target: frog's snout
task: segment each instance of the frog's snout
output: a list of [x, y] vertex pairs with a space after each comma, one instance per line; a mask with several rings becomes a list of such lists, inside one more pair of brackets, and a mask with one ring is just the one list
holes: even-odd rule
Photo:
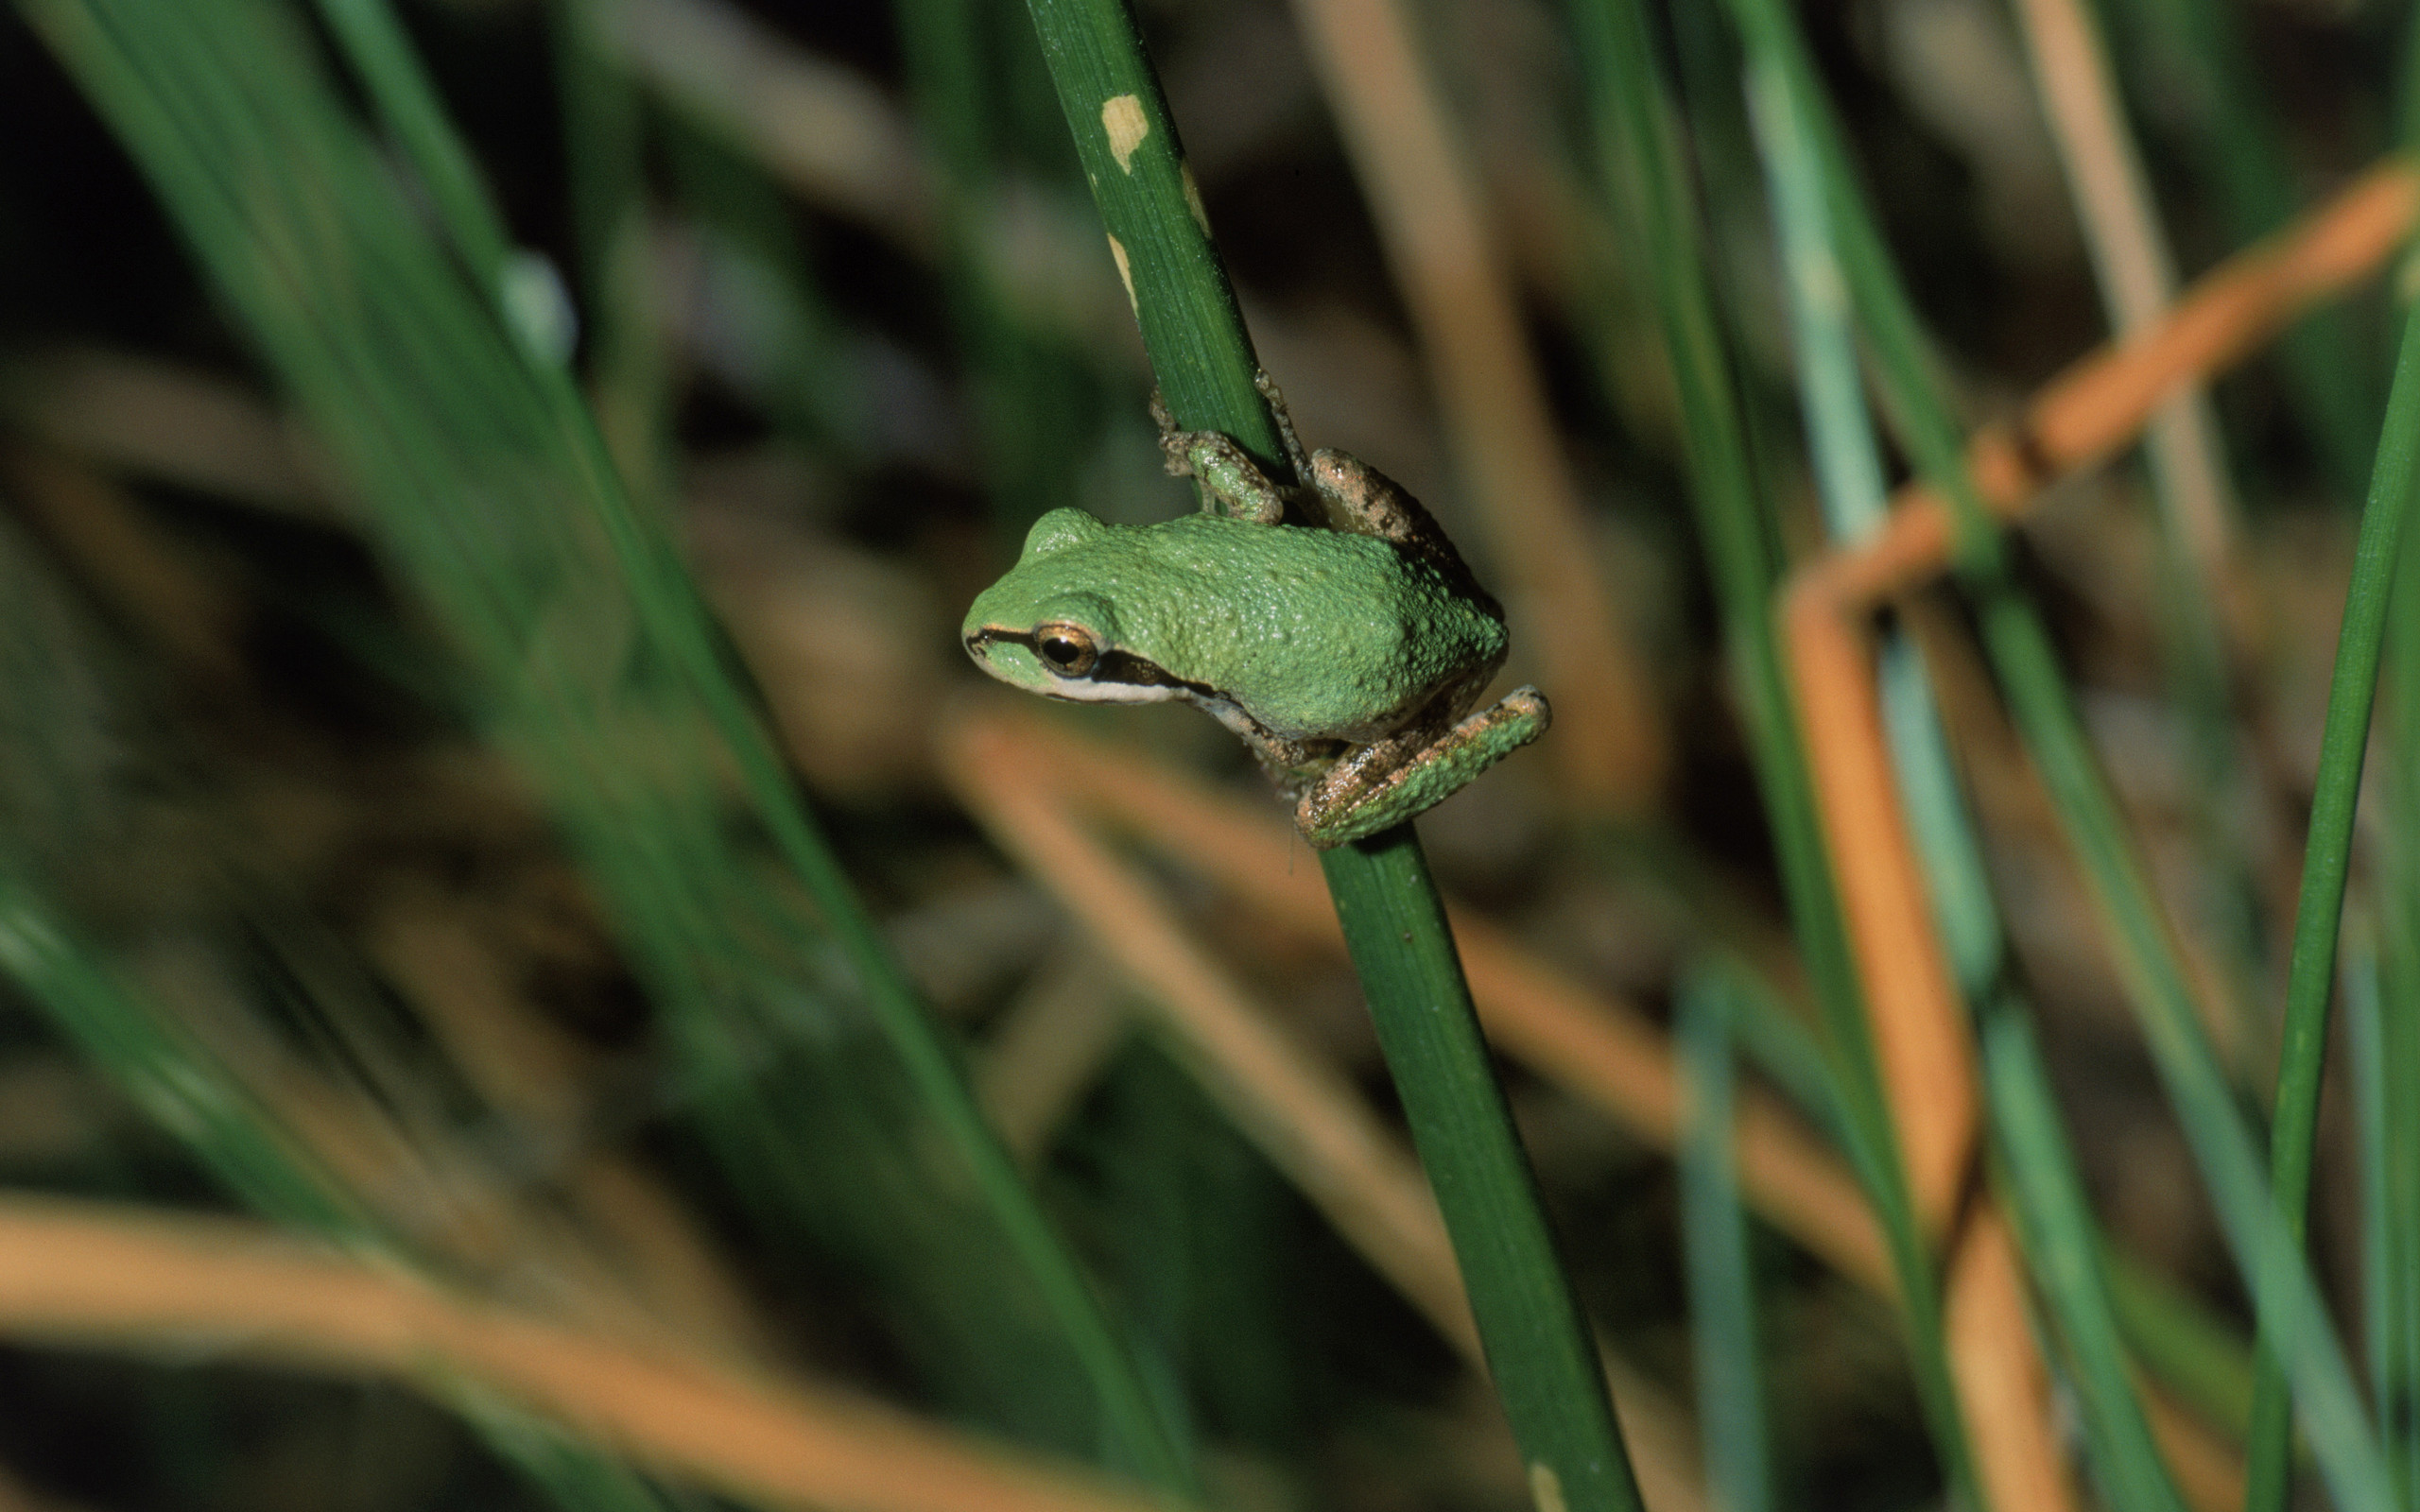
[[968, 655], [977, 665], [996, 676], [996, 668], [992, 655], [994, 637], [997, 632], [989, 627], [976, 626], [962, 630], [961, 643]]

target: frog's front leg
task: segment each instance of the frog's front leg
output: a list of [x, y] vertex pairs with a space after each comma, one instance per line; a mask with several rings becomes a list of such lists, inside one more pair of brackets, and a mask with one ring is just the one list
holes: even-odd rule
[[1499, 760], [1543, 734], [1550, 722], [1549, 706], [1534, 686], [1513, 691], [1496, 704], [1442, 729], [1432, 724], [1418, 726], [1359, 749], [1337, 764], [1297, 802], [1296, 824], [1314, 846], [1324, 849], [1368, 836], [1409, 819], [1465, 786]]
[[1216, 431], [1184, 431], [1177, 429], [1161, 395], [1155, 391], [1150, 402], [1151, 414], [1159, 428], [1167, 470], [1171, 475], [1194, 477], [1204, 494], [1204, 510], [1264, 524], [1280, 524], [1293, 489], [1271, 480], [1234, 438]]

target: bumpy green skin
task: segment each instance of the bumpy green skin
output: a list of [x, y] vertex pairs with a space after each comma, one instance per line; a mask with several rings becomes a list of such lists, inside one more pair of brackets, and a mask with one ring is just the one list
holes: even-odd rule
[[[1053, 621], [1081, 626], [1105, 648], [1142, 658], [1201, 696], [1229, 701], [1282, 740], [1368, 742], [1391, 734], [1454, 681], [1501, 662], [1507, 638], [1501, 619], [1451, 585], [1435, 565], [1374, 537], [1308, 527], [1263, 524], [1204, 513], [1141, 527], [1107, 524], [1075, 509], [1059, 509], [1035, 523], [1017, 566], [975, 600], [962, 628], [972, 649], [985, 630], [1023, 633]], [[1023, 646], [994, 643], [977, 657], [994, 676], [1032, 692], [1065, 697], [1069, 687]], [[1467, 781], [1473, 770], [1427, 799], [1423, 808]]]

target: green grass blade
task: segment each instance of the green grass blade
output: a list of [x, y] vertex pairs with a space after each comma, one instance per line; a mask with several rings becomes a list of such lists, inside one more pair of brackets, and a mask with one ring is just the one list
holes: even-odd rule
[[[1846, 292], [1833, 239], [1823, 175], [1785, 77], [1767, 59], [1753, 65], [1749, 78], [1750, 118], [1766, 168], [1793, 318], [1801, 402], [1816, 479], [1831, 536], [1844, 545], [1865, 541], [1884, 526], [1888, 512], [1882, 460], [1864, 397]], [[1938, 713], [1915, 644], [1894, 626], [1881, 635], [1877, 671], [1883, 716], [1901, 798], [1957, 982], [1972, 1005], [1993, 992], [2003, 963], [2002, 932], [1979, 846], [1963, 808]]]
[[1697, 1395], [1709, 1488], [1725, 1512], [1768, 1512], [1773, 1506], [1748, 1227], [1739, 1194], [1733, 1140], [1732, 985], [1725, 973], [1701, 970], [1683, 981], [1678, 999], [1676, 1036], [1688, 1111], [1679, 1161], [1683, 1198], [1683, 1233], [1697, 1373]]
[[1275, 423], [1253, 381], [1259, 366], [1155, 74], [1139, 43], [1131, 9], [1120, 0], [1028, 0], [1029, 10], [1084, 173], [1105, 224], [1110, 254], [1127, 289], [1164, 398], [1180, 429], [1215, 429], [1234, 437], [1264, 467], [1282, 476], [1287, 464]]
[[2240, 1440], [2249, 1430], [2252, 1397], [2252, 1351], [2250, 1344], [2228, 1324], [2139, 1260], [2104, 1242], [2100, 1263], [2116, 1321], [2130, 1351], [2183, 1401], [2215, 1427]]
[[[2400, 540], [2420, 446], [2420, 312], [2408, 318], [2367, 502], [2362, 514], [2333, 672], [2316, 777], [2291, 953], [2272, 1129], [2271, 1185], [2288, 1231], [2298, 1249], [2304, 1242], [2330, 1002], [2355, 820], [2392, 590], [2400, 559]], [[2289, 1400], [2272, 1330], [2264, 1325], [2248, 1454], [2247, 1512], [2277, 1512], [2285, 1503], [2291, 1468]]]
[[2039, 710], [2058, 699], [2058, 719], [2034, 717], [2028, 738], [2120, 952], [2121, 967], [2165, 1086], [2209, 1188], [2240, 1272], [2255, 1278], [2257, 1312], [2279, 1324], [2276, 1336], [2290, 1341], [2287, 1361], [2299, 1412], [2341, 1505], [2378, 1509], [2394, 1505], [2379, 1451], [2309, 1271], [2289, 1240], [2226, 1079], [2196, 1019], [2191, 992], [2146, 881], [2124, 844], [2122, 822], [2066, 698], [2053, 651], [2038, 622], [2003, 593], [1986, 604], [1986, 634], [2013, 704], [2025, 700]]
[[1918, 1394], [1951, 1486], [1968, 1504], [1978, 1504], [1972, 1463], [1943, 1345], [1938, 1280], [1914, 1219], [1892, 1121], [1882, 1094], [1855, 966], [1848, 949], [1771, 609], [1780, 569], [1731, 359], [1707, 278], [1708, 253], [1698, 229], [1699, 214], [1645, 15], [1633, 0], [1572, 0], [1567, 9], [1582, 73], [1599, 167], [1631, 238], [1630, 265], [1647, 271], [1681, 404], [1690, 490], [1766, 811], [1772, 822], [1783, 883], [1829, 1041], [1843, 1147], [1864, 1183], [1884, 1228], [1901, 1294]]
[[[2365, 1222], [2375, 1232], [2365, 1281], [2366, 1314], [2382, 1335], [2373, 1344], [2371, 1381], [2388, 1452], [2407, 1499], [2420, 1500], [2420, 965], [2409, 921], [2414, 915], [2415, 884], [2410, 845], [2389, 847], [2381, 902], [2392, 924], [2379, 930], [2376, 978], [2364, 972], [2347, 978], [2348, 1010], [2369, 1011], [2362, 995], [2375, 991], [2377, 1114], [2383, 1132], [2375, 1149], [2380, 1191], [2375, 1203], [2365, 1203]], [[2389, 665], [2396, 687], [2389, 707], [2386, 777], [2396, 818], [2410, 812], [2413, 651], [2420, 630], [2420, 604], [2406, 593], [2390, 608], [2395, 638]], [[2357, 1088], [2371, 1078], [2356, 1061]]]
[[156, 1123], [176, 1135], [226, 1188], [252, 1209], [286, 1223], [330, 1236], [359, 1236], [367, 1230], [363, 1210], [344, 1197], [339, 1187], [215, 1065], [209, 1052], [116, 979], [28, 880], [17, 875], [13, 858], [0, 873], [0, 966], [30, 1002]]
[[[2383, 1142], [2376, 1148], [2382, 1189], [2377, 1203], [2365, 1205], [2365, 1222], [2373, 1231], [2372, 1267], [2364, 1277], [2371, 1303], [2364, 1311], [2385, 1335], [2373, 1343], [2372, 1386], [2387, 1452], [2408, 1505], [2420, 1505], [2420, 847], [2413, 844], [2412, 816], [2420, 811], [2420, 596], [2407, 586], [2388, 605], [2390, 627], [2382, 774], [2386, 815], [2377, 884], [2377, 1034]], [[2396, 92], [2397, 140], [2406, 151], [2420, 144], [2420, 12], [2408, 18]], [[2357, 1079], [2370, 1070], [2357, 1062]]]
[[513, 244], [476, 163], [453, 128], [409, 41], [386, 0], [313, 0], [315, 7], [363, 83], [379, 114], [422, 178], [459, 255], [490, 297], [498, 299]]
[[[1636, 1509], [1639, 1500], [1591, 1334], [1557, 1258], [1530, 1170], [1491, 1067], [1443, 912], [1410, 826], [1320, 855], [1394, 1082], [1458, 1256], [1494, 1381], [1541, 1504], [1594, 1509]], [[1157, 81], [1124, 0], [1029, 0], [1033, 22], [1165, 398], [1178, 426], [1228, 433], [1282, 476], [1287, 464], [1272, 417], [1254, 385], [1256, 361]]]
[[740, 1192], [838, 1254], [877, 1293], [911, 1352], [987, 1421], [1179, 1486], [1184, 1458], [1084, 1278], [982, 1122], [953, 1061], [803, 806], [668, 538], [626, 498], [568, 374], [508, 333], [490, 301], [432, 241], [312, 60], [290, 13], [255, 0], [193, 7], [141, 0], [27, 0], [26, 7], [131, 148], [221, 291], [346, 471], [390, 553], [469, 663], [480, 720], [545, 794], [664, 1014], [698, 1117]]
[[2390, 1143], [2393, 1097], [2390, 1091], [2389, 1054], [2377, 955], [2358, 933], [2346, 951], [2342, 976], [2347, 1046], [2346, 1068], [2352, 1091], [2361, 1209], [2361, 1318], [2364, 1363], [2391, 1465], [2398, 1475], [2403, 1474], [2394, 1426], [2397, 1384], [2405, 1376], [2398, 1318], [2404, 1287], [2394, 1208], [2395, 1163]]
[[1321, 852], [1322, 865], [1418, 1152], [1447, 1222], [1496, 1390], [1522, 1448], [1536, 1500], [1575, 1508], [1638, 1508], [1640, 1503], [1588, 1327], [1561, 1267], [1532, 1176], [1494, 1073], [1440, 902], [1412, 829], [1404, 826], [1359, 844]]
[[2100, 1261], [2100, 1247], [2078, 1171], [2048, 1093], [2048, 1076], [2023, 1007], [2003, 994], [1985, 1010], [1981, 1029], [1985, 1082], [2028, 1271], [2047, 1301], [2072, 1369], [2093, 1468], [2109, 1505], [2123, 1512], [2184, 1512], [2185, 1504], [2167, 1471], [2134, 1385]]
[[1729, 1031], [1736, 1046], [1798, 1109], [1837, 1143], [1847, 1141], [1835, 1066], [1818, 1033], [1785, 1002], [1777, 989], [1743, 961], [1727, 957], [1721, 963], [1731, 988]]

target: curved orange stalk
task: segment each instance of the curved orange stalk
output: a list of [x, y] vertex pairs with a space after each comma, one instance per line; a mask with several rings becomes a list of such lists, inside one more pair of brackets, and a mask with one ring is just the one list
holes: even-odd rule
[[[1904, 820], [1882, 725], [1865, 623], [1885, 599], [1917, 586], [1947, 563], [1951, 535], [1946, 507], [1927, 487], [1902, 489], [1889, 524], [1872, 542], [1807, 562], [1783, 589], [1782, 616], [1822, 822], [1920, 1216], [1933, 1228], [1947, 1220], [1973, 1136], [1976, 1100], [1969, 1037]], [[1988, 428], [1969, 446], [1969, 464], [1988, 507], [2012, 516], [2048, 481], [2103, 459], [2130, 441], [2164, 404], [2273, 335], [2310, 304], [2375, 268], [2401, 244], [2420, 208], [2420, 178], [2397, 159], [2372, 170], [2311, 216], [2210, 273], [2156, 325], [2078, 364], [2042, 389], [2015, 428]], [[1978, 1206], [1953, 1254], [1945, 1304], [1952, 1359], [1984, 1476], [1997, 1504], [2033, 1507], [2063, 1489], [2036, 1482], [2057, 1467], [2041, 1416], [2045, 1386], [2023, 1314], [2022, 1289], [2002, 1220], [1987, 1201]]]

